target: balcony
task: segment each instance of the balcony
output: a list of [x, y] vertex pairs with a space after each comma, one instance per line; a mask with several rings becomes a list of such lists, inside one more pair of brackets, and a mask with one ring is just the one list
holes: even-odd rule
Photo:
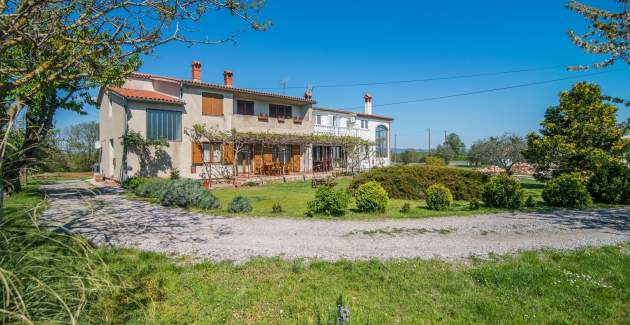
[[307, 134], [312, 132], [312, 122], [308, 121], [301, 117], [273, 117], [265, 114], [255, 115], [246, 115], [234, 114], [232, 117], [232, 125], [231, 127], [243, 132], [276, 132], [281, 133], [286, 132]]
[[339, 136], [350, 136], [359, 137], [359, 129], [354, 128], [342, 127], [323, 125], [314, 125], [314, 134], [321, 134]]

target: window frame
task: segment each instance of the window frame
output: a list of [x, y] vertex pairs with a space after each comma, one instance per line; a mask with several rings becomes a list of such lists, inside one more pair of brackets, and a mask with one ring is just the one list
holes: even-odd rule
[[[170, 142], [181, 142], [183, 137], [182, 136], [182, 118], [183, 112], [176, 110], [146, 108], [146, 135], [147, 139], [154, 140], [163, 139]], [[178, 115], [177, 133], [174, 138], [175, 139], [170, 139], [168, 136], [164, 137], [152, 137], [152, 133], [154, 133], [152, 129], [150, 119], [151, 112], [165, 112], [169, 114]], [[160, 121], [161, 127], [165, 127], [162, 124], [165, 122]]]
[[[269, 117], [272, 117], [276, 118], [280, 117], [287, 118], [292, 118], [293, 116], [292, 112], [293, 114], [292, 106], [290, 105], [273, 104], [269, 104]], [[277, 114], [281, 112], [283, 113], [281, 114]]]
[[386, 158], [389, 156], [388, 151], [388, 128], [381, 124], [376, 127], [375, 132], [375, 153], [376, 157], [381, 158]]
[[[236, 114], [239, 115], [255, 116], [255, 103], [254, 101], [246, 100], [237, 100]], [[251, 114], [247, 114], [249, 113], [247, 112], [244, 113], [240, 111], [241, 106], [240, 105], [240, 104], [244, 104], [246, 111], [249, 107], [246, 106], [252, 105], [251, 106]]]

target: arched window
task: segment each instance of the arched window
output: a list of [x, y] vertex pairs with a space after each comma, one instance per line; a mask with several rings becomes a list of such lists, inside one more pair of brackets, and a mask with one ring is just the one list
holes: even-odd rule
[[384, 125], [379, 125], [376, 129], [375, 139], [376, 147], [376, 156], [379, 157], [388, 157], [388, 140], [387, 129]]

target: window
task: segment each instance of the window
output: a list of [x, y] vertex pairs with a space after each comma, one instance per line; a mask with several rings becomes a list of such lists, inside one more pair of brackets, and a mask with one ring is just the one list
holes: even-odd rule
[[384, 125], [379, 125], [376, 129], [375, 139], [376, 147], [376, 156], [379, 157], [388, 157], [388, 153], [387, 146], [388, 148], [387, 133], [387, 129]]
[[214, 143], [212, 144], [213, 150], [213, 162], [220, 162], [221, 160], [221, 144], [219, 143]]
[[210, 143], [204, 143], [202, 144], [203, 152], [203, 161], [205, 162], [209, 162], [211, 157], [210, 154], [211, 148]]
[[332, 121], [332, 125], [333, 127], [337, 127], [339, 122], [339, 118], [338, 117], [333, 115], [331, 119]]
[[274, 104], [269, 104], [269, 116], [272, 117], [286, 117], [288, 118], [292, 117], [292, 107], [290, 106]]
[[289, 146], [283, 145], [277, 145], [272, 148], [272, 161], [277, 162], [283, 163], [287, 163], [290, 162], [291, 149]]
[[152, 109], [147, 109], [147, 137], [150, 139], [164, 139], [172, 141], [177, 141], [181, 140], [181, 112], [177, 111], [158, 110]]
[[223, 95], [220, 94], [208, 93], [203, 92], [202, 95], [202, 115], [209, 116], [223, 116]]
[[237, 114], [242, 115], [254, 115], [254, 102], [252, 101], [248, 101], [238, 100], [237, 103]]
[[321, 125], [322, 123], [322, 116], [318, 114], [318, 115], [315, 116], [315, 124], [317, 125]]
[[360, 123], [362, 129], [367, 129], [368, 127], [368, 121], [366, 120], [360, 120], [361, 125]]

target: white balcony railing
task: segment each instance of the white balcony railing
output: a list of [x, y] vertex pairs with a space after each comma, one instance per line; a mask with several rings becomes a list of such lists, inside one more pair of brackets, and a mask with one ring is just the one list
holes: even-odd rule
[[344, 127], [340, 127], [324, 125], [314, 125], [314, 134], [322, 134], [340, 136], [352, 136], [359, 137], [359, 129]]

